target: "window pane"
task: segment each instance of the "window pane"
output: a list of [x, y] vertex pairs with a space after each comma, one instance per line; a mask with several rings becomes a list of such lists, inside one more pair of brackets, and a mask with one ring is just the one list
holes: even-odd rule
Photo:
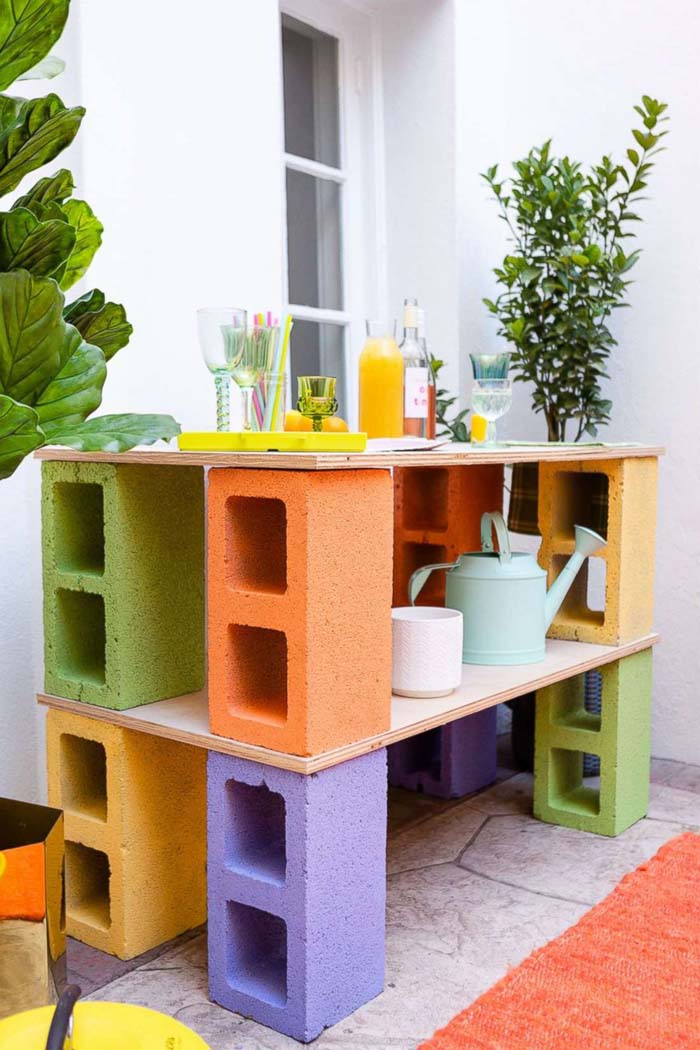
[[292, 170], [286, 170], [289, 302], [296, 304], [331, 309], [343, 309], [341, 257], [340, 197], [341, 187], [336, 183]]
[[297, 397], [297, 377], [301, 375], [317, 375], [336, 376], [337, 382], [338, 414], [347, 420], [348, 407], [345, 403], [345, 364], [344, 349], [345, 329], [343, 325], [323, 324], [309, 321], [295, 320], [293, 326], [290, 345], [292, 386], [292, 407], [296, 407]]
[[288, 17], [283, 17], [282, 32], [285, 132], [285, 148], [287, 152], [335, 167], [340, 166], [338, 78], [338, 48], [336, 39]]

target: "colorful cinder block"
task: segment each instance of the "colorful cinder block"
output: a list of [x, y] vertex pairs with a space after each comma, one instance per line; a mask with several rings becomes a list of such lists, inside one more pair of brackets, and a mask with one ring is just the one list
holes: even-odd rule
[[112, 709], [123, 709], [202, 689], [205, 678], [204, 620], [204, 480], [200, 468], [60, 462], [43, 464], [43, 546], [45, 657], [45, 688], [48, 693]]
[[386, 751], [376, 751], [310, 776], [210, 752], [208, 763], [208, 815], [209, 973], [210, 995], [215, 1002], [306, 1043], [383, 991], [384, 975], [386, 808]]
[[[647, 814], [649, 787], [652, 660], [652, 649], [647, 649], [602, 667], [602, 702], [600, 716], [586, 711], [584, 704], [585, 689], [584, 674], [538, 691], [536, 707], [534, 816], [546, 822], [615, 837]], [[588, 753], [600, 757], [600, 781], [586, 781], [583, 776], [583, 759]]]
[[442, 798], [457, 798], [473, 793], [490, 784], [496, 779], [497, 763], [496, 747], [497, 737], [497, 707], [492, 707], [391, 745], [388, 749], [389, 785]]
[[211, 730], [216, 734], [298, 755], [313, 755], [384, 731], [389, 727], [391, 686], [391, 589], [392, 487], [389, 472], [372, 470], [321, 472], [216, 469], [210, 473], [208, 497], [209, 697]]
[[589, 564], [584, 565], [548, 632], [552, 637], [604, 644], [621, 644], [650, 633], [653, 627], [653, 607], [657, 474], [657, 459], [649, 457], [539, 464], [539, 526], [543, 538], [538, 558], [552, 582], [574, 549], [574, 524], [598, 526], [598, 514], [592, 500], [600, 498], [600, 476], [607, 480], [607, 547], [594, 556], [605, 562], [605, 607], [603, 611], [589, 608], [587, 595]]
[[66, 918], [68, 934], [87, 944], [127, 960], [206, 921], [206, 751], [83, 716], [50, 709], [47, 720], [48, 788], [50, 803], [65, 811], [66, 863]]
[[[408, 605], [408, 583], [413, 572], [424, 565], [455, 560], [460, 554], [480, 548], [480, 520], [483, 512], [501, 510], [503, 501], [503, 466], [497, 464], [478, 466], [414, 467], [396, 468], [394, 472], [394, 549], [393, 604], [398, 607]], [[445, 596], [445, 573], [433, 573], [416, 602], [421, 605], [443, 605]]]

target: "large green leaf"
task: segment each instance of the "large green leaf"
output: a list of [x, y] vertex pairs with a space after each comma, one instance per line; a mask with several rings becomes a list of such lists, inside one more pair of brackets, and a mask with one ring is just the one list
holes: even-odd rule
[[73, 302], [65, 306], [63, 312], [64, 320], [77, 326], [78, 320], [84, 315], [89, 313], [98, 312], [106, 305], [106, 298], [104, 293], [98, 289], [93, 289]]
[[150, 415], [124, 414], [96, 417], [83, 423], [61, 429], [57, 427], [51, 434], [50, 443], [68, 446], [81, 451], [99, 451], [118, 452], [125, 451], [138, 445], [149, 445], [161, 439], [168, 441], [182, 432], [180, 426], [170, 415]]
[[49, 278], [35, 277], [25, 270], [18, 270], [13, 272], [0, 274], [0, 393], [30, 405], [34, 404], [40, 394], [58, 373], [67, 358], [73, 329], [62, 318], [63, 296], [55, 281]]
[[104, 356], [98, 347], [86, 343], [76, 328], [66, 325], [69, 334], [60, 371], [42, 392], [35, 404], [41, 425], [49, 441], [54, 431], [81, 422], [100, 405], [107, 372]]
[[0, 480], [9, 477], [25, 457], [25, 456], [44, 443], [45, 436], [39, 427], [37, 413], [29, 406], [19, 403], [4, 395], [0, 395]]
[[66, 65], [65, 61], [56, 55], [50, 55], [16, 79], [20, 81], [52, 79], [64, 72]]
[[103, 226], [85, 201], [70, 199], [61, 206], [67, 220], [74, 229], [76, 234], [75, 244], [64, 269], [58, 278], [62, 289], [66, 290], [76, 283], [86, 272], [101, 243]]
[[69, 12], [69, 0], [0, 0], [0, 90], [4, 90], [15, 80], [42, 60], [61, 35]]
[[40, 179], [28, 193], [18, 198], [12, 205], [13, 209], [22, 208], [33, 210], [32, 206], [36, 204], [47, 205], [53, 202], [62, 203], [71, 196], [75, 188], [72, 173], [66, 169], [60, 169], [57, 173]]
[[76, 231], [65, 222], [53, 220], [41, 223], [31, 211], [21, 208], [5, 213], [0, 213], [0, 270], [10, 270], [25, 269], [36, 275], [49, 276], [62, 267], [70, 256], [76, 241]]
[[81, 313], [73, 322], [87, 342], [97, 346], [103, 351], [106, 360], [110, 360], [118, 350], [126, 346], [133, 331], [133, 326], [129, 323], [124, 307], [120, 304], [108, 302], [98, 311]]
[[[17, 113], [14, 120], [0, 133], [0, 196], [15, 188], [26, 174], [53, 160], [75, 137], [85, 112], [83, 107], [66, 108], [56, 94], [50, 94], [44, 98], [32, 100], [15, 100]], [[0, 118], [4, 119], [10, 114], [7, 106], [0, 107]]]

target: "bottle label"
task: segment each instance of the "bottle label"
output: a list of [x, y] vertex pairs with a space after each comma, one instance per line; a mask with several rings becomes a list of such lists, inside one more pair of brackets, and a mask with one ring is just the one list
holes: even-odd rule
[[404, 374], [404, 418], [428, 419], [429, 396], [428, 369], [424, 367], [406, 367]]

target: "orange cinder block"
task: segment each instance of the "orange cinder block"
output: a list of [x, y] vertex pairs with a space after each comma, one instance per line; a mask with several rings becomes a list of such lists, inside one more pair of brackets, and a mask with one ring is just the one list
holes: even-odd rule
[[[503, 466], [496, 464], [479, 466], [413, 467], [397, 468], [394, 472], [394, 557], [393, 600], [394, 606], [405, 606], [408, 602], [408, 583], [411, 575], [418, 568], [431, 563], [454, 561], [460, 554], [480, 548], [480, 522], [483, 512], [503, 509]], [[423, 605], [443, 605], [445, 596], [445, 573], [433, 573], [423, 589], [416, 604]]]
[[208, 501], [209, 710], [212, 733], [298, 755], [317, 754], [387, 730], [390, 721], [391, 661], [392, 484], [389, 472], [372, 470], [320, 472], [218, 469], [210, 471]]

